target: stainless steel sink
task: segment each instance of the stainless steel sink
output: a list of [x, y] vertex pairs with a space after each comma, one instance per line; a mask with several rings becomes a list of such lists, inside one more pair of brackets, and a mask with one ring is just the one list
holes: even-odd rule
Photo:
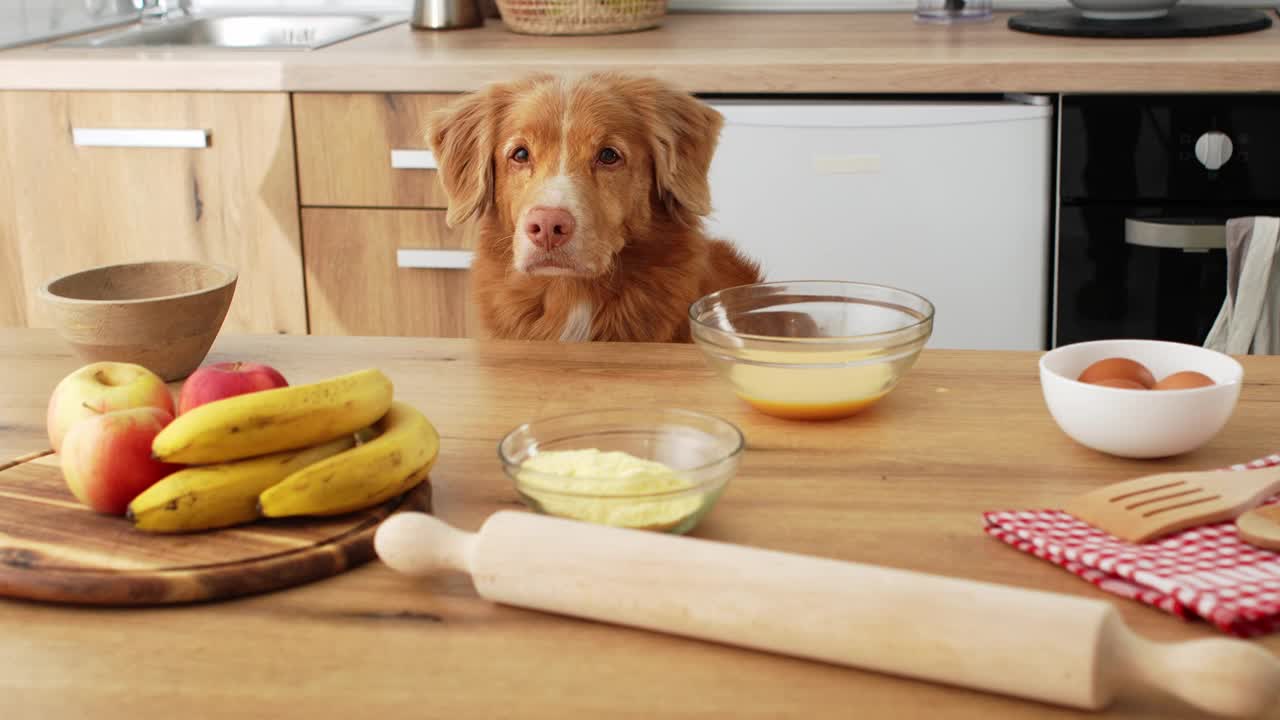
[[55, 46], [80, 48], [181, 47], [261, 49], [315, 49], [403, 22], [408, 18], [373, 14], [355, 13], [330, 14], [273, 12], [269, 14], [246, 14], [192, 15], [135, 25], [127, 29], [60, 42]]

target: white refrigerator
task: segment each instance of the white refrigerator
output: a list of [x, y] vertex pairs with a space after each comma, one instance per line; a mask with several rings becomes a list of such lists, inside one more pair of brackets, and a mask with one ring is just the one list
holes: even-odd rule
[[920, 294], [936, 305], [935, 327], [929, 346], [939, 348], [1036, 350], [1046, 348], [1050, 293], [1053, 132], [1053, 110], [1047, 99], [1034, 97], [976, 101], [890, 101], [710, 100], [727, 119], [710, 172], [713, 209], [708, 225], [712, 233], [730, 240], [762, 263], [767, 280], [850, 280], [894, 286]]

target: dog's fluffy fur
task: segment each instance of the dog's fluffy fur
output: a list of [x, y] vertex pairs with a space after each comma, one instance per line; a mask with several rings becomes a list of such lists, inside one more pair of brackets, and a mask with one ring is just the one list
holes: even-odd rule
[[[648, 78], [602, 73], [571, 81], [543, 74], [492, 86], [466, 96], [431, 117], [427, 135], [449, 200], [448, 222], [452, 227], [471, 220], [478, 223], [470, 292], [489, 335], [502, 338], [579, 341], [689, 341], [688, 308], [697, 297], [726, 287], [760, 281], [760, 268], [727, 243], [704, 235], [701, 218], [711, 211], [707, 173], [723, 121], [722, 115], [690, 95]], [[546, 249], [530, 241], [528, 214], [539, 207], [567, 210], [576, 222], [572, 238], [561, 247]]]

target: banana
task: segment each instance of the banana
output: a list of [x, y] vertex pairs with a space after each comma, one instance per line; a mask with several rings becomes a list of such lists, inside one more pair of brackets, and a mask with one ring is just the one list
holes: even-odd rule
[[372, 424], [385, 414], [391, 406], [393, 389], [390, 380], [378, 369], [367, 369], [314, 383], [252, 392], [201, 405], [178, 416], [153, 439], [152, 454], [162, 461], [183, 464], [219, 463], [283, 451], [300, 449], [348, 435]]
[[157, 533], [177, 533], [224, 527], [250, 522], [259, 518], [257, 504], [260, 493], [300, 469], [354, 447], [357, 440], [356, 435], [348, 435], [338, 439], [300, 450], [291, 450], [250, 459], [218, 464], [187, 467], [166, 477], [137, 496], [128, 506], [127, 515], [137, 529]]
[[331, 515], [355, 511], [375, 506], [404, 494], [416, 487], [428, 478], [432, 465], [426, 465], [407, 477], [398, 484], [388, 484], [382, 490], [351, 504], [345, 508], [336, 507], [327, 513]]
[[259, 511], [265, 517], [281, 517], [299, 515], [336, 515], [376, 505], [414, 487], [426, 477], [438, 455], [439, 437], [435, 428], [421, 412], [403, 402], [395, 401], [388, 412], [374, 427], [380, 433], [374, 438], [356, 447], [301, 469], [262, 492], [259, 498]]

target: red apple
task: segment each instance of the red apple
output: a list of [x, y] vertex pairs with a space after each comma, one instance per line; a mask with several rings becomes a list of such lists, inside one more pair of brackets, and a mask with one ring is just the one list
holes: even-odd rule
[[82, 420], [114, 411], [144, 407], [154, 407], [172, 414], [174, 410], [173, 398], [164, 381], [155, 373], [140, 365], [118, 362], [96, 362], [82, 367], [63, 378], [54, 389], [47, 409], [46, 424], [51, 448], [60, 452], [66, 434], [73, 425]]
[[180, 415], [198, 406], [214, 401], [247, 393], [287, 386], [287, 381], [278, 371], [268, 365], [246, 362], [226, 362], [200, 367], [185, 380], [179, 394], [177, 414]]
[[153, 459], [151, 454], [152, 440], [174, 417], [170, 411], [151, 407], [115, 411], [85, 419], [72, 426], [64, 438], [60, 462], [65, 481], [72, 494], [82, 503], [100, 513], [123, 515], [129, 504], [137, 495], [180, 467]]

